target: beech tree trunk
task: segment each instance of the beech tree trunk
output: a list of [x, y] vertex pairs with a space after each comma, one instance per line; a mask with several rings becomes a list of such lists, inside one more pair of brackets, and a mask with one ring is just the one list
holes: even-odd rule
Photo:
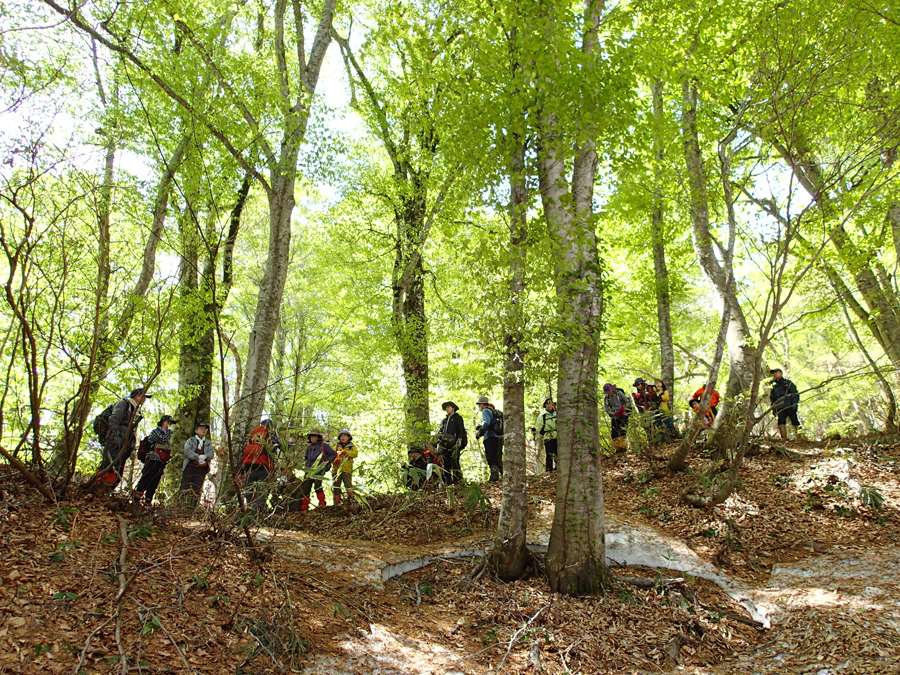
[[527, 519], [524, 359], [521, 343], [522, 334], [526, 321], [524, 310], [527, 264], [527, 249], [526, 212], [528, 199], [525, 169], [525, 143], [520, 136], [513, 134], [514, 149], [511, 156], [510, 169], [510, 246], [509, 311], [505, 344], [506, 350], [506, 373], [504, 383], [505, 430], [504, 439], [504, 475], [500, 513], [491, 553], [491, 563], [499, 578], [508, 582], [522, 577], [530, 557], [526, 547]]
[[[681, 125], [690, 199], [693, 244], [701, 268], [722, 306], [722, 315], [728, 312], [727, 342], [729, 358], [729, 375], [725, 393], [714, 426], [717, 433], [713, 436], [720, 447], [730, 445], [734, 439], [729, 437], [735, 425], [731, 414], [737, 410], [733, 404], [736, 397], [749, 390], [757, 367], [755, 351], [751, 345], [749, 327], [735, 292], [734, 286], [727, 283], [727, 274], [715, 254], [714, 245], [721, 249], [711, 233], [706, 171], [700, 146], [696, 120], [698, 94], [695, 84], [689, 80], [685, 80], [683, 88]], [[729, 434], [721, 434], [728, 429]]]
[[675, 363], [670, 311], [670, 293], [665, 251], [664, 200], [662, 189], [664, 178], [663, 171], [665, 152], [662, 138], [663, 110], [662, 83], [657, 77], [651, 86], [653, 105], [654, 133], [653, 137], [654, 155], [654, 188], [651, 218], [651, 236], [654, 264], [661, 367], [661, 378], [668, 388], [670, 406], [674, 411], [675, 389]]
[[[565, 332], [565, 346], [559, 359], [558, 400], [558, 472], [555, 510], [547, 558], [547, 574], [552, 591], [575, 595], [594, 594], [610, 584], [605, 555], [605, 520], [599, 435], [597, 371], [603, 295], [601, 269], [592, 210], [593, 190], [598, 158], [594, 142], [578, 143], [572, 161], [571, 187], [565, 177], [566, 151], [572, 144], [560, 132], [555, 117], [545, 114], [542, 120], [538, 159], [539, 182], [544, 212], [551, 238], [556, 243], [556, 284], [559, 310]], [[604, 3], [597, 0], [586, 0], [582, 52], [589, 56], [599, 47], [598, 29]]]
[[404, 182], [413, 189], [412, 194], [405, 195], [395, 213], [396, 237], [396, 252], [392, 276], [393, 305], [392, 310], [392, 325], [397, 348], [400, 355], [405, 387], [405, 426], [408, 444], [422, 447], [430, 432], [430, 418], [428, 406], [429, 375], [427, 321], [425, 310], [425, 286], [420, 241], [424, 242], [427, 191], [421, 177], [405, 173]]

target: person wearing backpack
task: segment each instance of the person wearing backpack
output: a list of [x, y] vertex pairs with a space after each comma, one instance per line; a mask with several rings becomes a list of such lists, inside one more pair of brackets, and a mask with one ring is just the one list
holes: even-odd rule
[[611, 417], [611, 435], [613, 447], [617, 452], [623, 452], [627, 450], [627, 437], [626, 433], [630, 414], [633, 408], [631, 399], [622, 389], [611, 383], [606, 383], [603, 387], [605, 412]]
[[187, 505], [193, 509], [197, 506], [202, 495], [204, 481], [210, 470], [210, 462], [214, 455], [214, 449], [212, 443], [208, 437], [209, 425], [205, 423], [196, 423], [194, 429], [194, 435], [185, 442], [184, 449], [185, 457], [183, 465], [182, 479], [179, 492]]
[[171, 428], [176, 422], [171, 415], [163, 415], [158, 424], [142, 442], [139, 450], [138, 457], [144, 464], [139, 481], [132, 495], [133, 501], [137, 503], [144, 503], [149, 506], [157, 489], [171, 455], [171, 448], [170, 441], [173, 430]]
[[798, 416], [798, 405], [800, 398], [796, 385], [791, 381], [783, 377], [783, 372], [781, 368], [776, 368], [769, 371], [773, 378], [770, 399], [773, 415], [777, 417], [778, 432], [783, 440], [788, 440], [787, 429], [787, 422], [789, 419], [794, 429], [795, 439], [801, 438], [801, 427]]
[[544, 400], [543, 409], [536, 420], [534, 431], [536, 435], [540, 435], [543, 440], [545, 451], [545, 467], [547, 472], [553, 472], [558, 466], [557, 433], [557, 413], [553, 399], [549, 397]]
[[502, 411], [492, 410], [489, 399], [485, 396], [481, 396], [476, 403], [481, 411], [482, 423], [476, 427], [476, 438], [484, 438], [484, 447], [485, 457], [490, 469], [490, 482], [497, 482], [503, 474], [502, 459], [502, 448], [501, 444], [503, 419]]
[[342, 496], [342, 484], [346, 490], [348, 500], [352, 499], [352, 474], [354, 458], [358, 457], [358, 449], [352, 441], [352, 435], [348, 429], [342, 429], [339, 434], [337, 443], [334, 449], [336, 453], [336, 458], [333, 463], [333, 498], [335, 506], [341, 505]]
[[458, 414], [459, 407], [451, 401], [446, 401], [441, 408], [446, 412], [446, 416], [440, 425], [435, 445], [441, 449], [444, 462], [443, 480], [445, 484], [450, 485], [462, 482], [463, 478], [460, 461], [461, 451], [467, 447], [468, 440], [467, 434], [462, 416]]
[[145, 400], [152, 397], [144, 388], [136, 388], [130, 392], [129, 396], [124, 397], [114, 404], [109, 414], [107, 428], [103, 438], [104, 453], [101, 465], [97, 472], [100, 474], [99, 481], [111, 491], [116, 487], [121, 479], [125, 463], [131, 456], [135, 448], [137, 426], [143, 418], [139, 411]]
[[321, 432], [317, 429], [313, 429], [307, 435], [308, 445], [305, 455], [306, 476], [300, 486], [301, 503], [300, 508], [301, 512], [308, 511], [311, 492], [315, 489], [319, 508], [327, 505], [322, 487], [322, 482], [328, 467], [332, 466], [337, 457], [335, 450], [326, 442]]
[[248, 501], [251, 508], [258, 512], [262, 510], [266, 500], [265, 491], [261, 487], [251, 488], [254, 484], [268, 482], [275, 468], [274, 458], [280, 455], [281, 444], [270, 419], [265, 419], [251, 431], [240, 458], [237, 474], [237, 479], [243, 482], [245, 487], [255, 493]]

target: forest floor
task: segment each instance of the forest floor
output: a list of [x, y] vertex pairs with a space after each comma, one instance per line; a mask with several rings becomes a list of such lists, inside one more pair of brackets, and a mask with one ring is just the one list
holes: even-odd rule
[[579, 673], [800, 674], [833, 675], [900, 673], [900, 446], [855, 441], [842, 444], [789, 443], [786, 447], [761, 444], [757, 455], [747, 458], [736, 493], [723, 505], [709, 509], [690, 508], [681, 496], [697, 482], [698, 470], [671, 475], [661, 459], [630, 453], [610, 457], [604, 467], [608, 552], [614, 563], [657, 562], [653, 567], [613, 567], [615, 574], [656, 582], [646, 588], [619, 581], [605, 597], [573, 599], [551, 593], [540, 571], [556, 495], [552, 474], [529, 478], [529, 541], [535, 545], [534, 576], [508, 585], [486, 572], [473, 574], [495, 526], [500, 499], [499, 484], [371, 498], [365, 508], [329, 507], [267, 520], [252, 532], [265, 549], [252, 554], [235, 519], [203, 518], [171, 508], [137, 508], [119, 498], [83, 498], [49, 506], [15, 476], [0, 470], [0, 673], [202, 673], [234, 675], [268, 673], [360, 674]]

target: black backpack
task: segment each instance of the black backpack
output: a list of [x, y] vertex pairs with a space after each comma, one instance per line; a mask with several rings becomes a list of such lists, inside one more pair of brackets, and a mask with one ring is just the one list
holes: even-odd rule
[[92, 426], [94, 432], [98, 437], [101, 442], [103, 442], [109, 430], [109, 421], [115, 404], [111, 404], [95, 417]]
[[492, 420], [490, 427], [493, 432], [502, 437], [504, 434], [504, 420], [503, 411], [496, 409], [491, 410], [492, 416]]

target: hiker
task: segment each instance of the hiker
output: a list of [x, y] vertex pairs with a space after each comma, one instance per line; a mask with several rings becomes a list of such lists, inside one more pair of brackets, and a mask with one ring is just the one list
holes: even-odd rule
[[664, 382], [660, 378], [654, 381], [654, 386], [660, 398], [660, 405], [657, 414], [665, 430], [667, 440], [672, 441], [681, 437], [675, 425], [670, 393]]
[[273, 458], [280, 449], [280, 442], [274, 431], [273, 424], [270, 419], [265, 419], [250, 432], [239, 461], [237, 480], [243, 482], [244, 488], [254, 493], [252, 498], [248, 500], [250, 508], [257, 512], [261, 511], [265, 503], [266, 498], [265, 491], [259, 486], [251, 488], [254, 484], [264, 483], [268, 481], [275, 467]]
[[631, 398], [622, 389], [611, 383], [606, 383], [603, 387], [605, 412], [611, 417], [611, 435], [613, 447], [617, 452], [623, 452], [627, 450], [627, 428], [630, 415], [633, 409]]
[[[701, 421], [703, 428], [710, 428], [715, 420], [715, 414], [710, 406], [705, 413]], [[693, 398], [689, 401], [689, 405], [696, 415], [700, 415], [700, 410], [701, 400], [697, 398]]]
[[447, 414], [441, 422], [435, 444], [442, 454], [443, 462], [443, 481], [448, 485], [462, 482], [463, 478], [460, 461], [461, 451], [467, 447], [468, 439], [467, 434], [462, 416], [458, 413], [459, 407], [450, 400], [442, 404], [442, 408]]
[[[173, 431], [171, 427], [177, 423], [171, 415], [163, 415], [158, 424], [142, 442], [142, 446], [138, 456], [144, 463], [140, 479], [132, 495], [133, 502], [151, 504], [168, 462], [171, 457], [171, 448], [170, 441]], [[144, 451], [146, 445], [146, 454], [143, 458], [140, 453]]]
[[179, 492], [187, 505], [191, 508], [196, 508], [202, 495], [205, 478], [210, 470], [210, 462], [214, 455], [214, 448], [208, 436], [209, 430], [209, 424], [199, 421], [194, 428], [194, 435], [185, 442], [184, 449], [185, 458], [183, 463], [182, 476]]
[[337, 456], [335, 450], [326, 442], [321, 432], [317, 429], [313, 429], [307, 435], [308, 444], [305, 454], [305, 477], [300, 486], [301, 502], [300, 508], [301, 512], [308, 511], [309, 507], [311, 491], [315, 490], [319, 507], [326, 507], [326, 501], [322, 484], [324, 476], [329, 466], [332, 466]]
[[113, 405], [108, 418], [108, 423], [103, 442], [104, 451], [101, 465], [99, 470], [102, 474], [98, 480], [111, 491], [116, 487], [121, 479], [125, 463], [131, 456], [135, 448], [137, 426], [143, 418], [139, 411], [141, 406], [151, 395], [146, 393], [145, 388], [134, 388], [128, 396], [121, 399]]
[[333, 500], [335, 506], [340, 505], [342, 498], [342, 485], [346, 488], [348, 500], [352, 499], [352, 474], [354, 458], [358, 456], [358, 450], [352, 440], [352, 435], [348, 429], [344, 429], [339, 432], [338, 441], [335, 447], [336, 457], [333, 463]]
[[638, 392], [632, 394], [635, 404], [636, 410], [641, 413], [647, 433], [649, 443], [654, 444], [659, 443], [666, 434], [662, 417], [658, 413], [661, 402], [659, 394], [654, 386], [639, 376], [632, 384]]
[[482, 423], [476, 426], [476, 438], [484, 437], [484, 452], [487, 463], [490, 468], [490, 476], [489, 481], [494, 482], [498, 481], [503, 472], [501, 438], [495, 426], [498, 418], [495, 410], [491, 409], [489, 400], [486, 396], [482, 396], [478, 399], [477, 404], [482, 416]]
[[[709, 408], [713, 414], [713, 418], [718, 415], [718, 405], [720, 401], [720, 393], [713, 388], [710, 399]], [[705, 385], [695, 392], [691, 398], [701, 401], [706, 391]]]
[[409, 490], [416, 491], [428, 483], [432, 476], [436, 467], [440, 468], [440, 458], [430, 451], [419, 446], [413, 445], [408, 451], [408, 463], [403, 469], [404, 482]]
[[544, 445], [545, 455], [545, 467], [547, 472], [552, 472], [558, 467], [557, 442], [557, 413], [553, 399], [549, 397], [544, 400], [543, 409], [539, 414], [535, 424], [535, 434], [541, 436]]
[[783, 372], [781, 368], [769, 370], [773, 377], [770, 399], [773, 415], [777, 417], [778, 430], [782, 439], [787, 440], [787, 422], [789, 419], [794, 429], [795, 440], [801, 437], [801, 427], [798, 416], [798, 405], [800, 398], [797, 388], [793, 382], [783, 377]]

